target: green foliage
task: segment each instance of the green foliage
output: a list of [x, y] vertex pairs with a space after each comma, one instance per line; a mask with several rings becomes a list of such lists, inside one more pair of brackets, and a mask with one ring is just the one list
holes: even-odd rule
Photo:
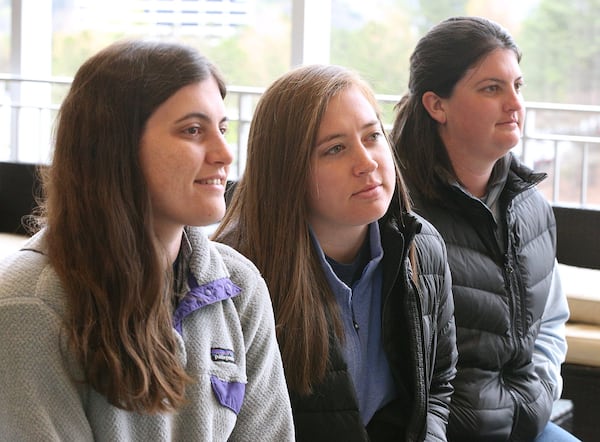
[[600, 0], [574, 0], [567, 2], [556, 0], [522, 0], [520, 5], [523, 10], [516, 11], [507, 7], [518, 2], [511, 0], [419, 0], [399, 2], [375, 0], [375, 7], [383, 11], [376, 20], [370, 20], [358, 27], [332, 29], [331, 62], [354, 68], [367, 78], [378, 93], [391, 94], [403, 94], [407, 84], [409, 56], [418, 38], [441, 20], [453, 15], [481, 15], [496, 21], [509, 29], [524, 52], [522, 66], [527, 86], [525, 90], [526, 100], [533, 101], [592, 104], [600, 104]]
[[[417, 41], [431, 26], [452, 15], [484, 15], [509, 27], [524, 53], [522, 66], [527, 86], [525, 93], [527, 101], [537, 101], [594, 104], [600, 103], [600, 0], [521, 0], [526, 4], [535, 6], [529, 13], [508, 8], [515, 0], [372, 0], [367, 7], [359, 0], [332, 0], [334, 9], [331, 37], [331, 62], [355, 69], [369, 81], [378, 94], [402, 95], [407, 87], [409, 57]], [[221, 68], [229, 84], [265, 87], [290, 67], [291, 0], [255, 0], [257, 22], [267, 25], [241, 27], [232, 35], [219, 39], [210, 39], [200, 35], [170, 35], [198, 48]], [[134, 36], [130, 28], [120, 32], [101, 32], [98, 27], [92, 31], [56, 31], [53, 35], [53, 76], [72, 76], [83, 61], [109, 43], [126, 36]], [[0, 32], [0, 71], [8, 72], [10, 42], [8, 32]], [[8, 0], [0, 0], [0, 22], [5, 23], [11, 15]], [[344, 12], [346, 21], [339, 19]]]
[[406, 17], [396, 16], [391, 16], [384, 22], [369, 22], [362, 28], [358, 30], [342, 29], [333, 29], [332, 34], [331, 62], [350, 67], [356, 70], [370, 82], [375, 91], [382, 94], [402, 94], [408, 85], [408, 60], [415, 38], [411, 31], [410, 24]]
[[56, 33], [53, 35], [52, 66], [52, 74], [56, 76], [73, 76], [79, 67], [85, 60], [98, 51], [109, 44], [123, 37], [124, 33], [103, 33], [95, 31], [83, 31], [75, 33]]
[[528, 100], [566, 103], [595, 104], [600, 103], [600, 0], [573, 0], [569, 2], [561, 2], [554, 0], [541, 0], [539, 5], [523, 23], [523, 30], [518, 41], [524, 53], [522, 67], [527, 87], [525, 93]]
[[422, 0], [418, 2], [419, 7], [414, 16], [418, 26], [419, 34], [422, 35], [426, 33], [431, 27], [443, 20], [451, 16], [466, 15], [467, 13], [468, 0]]

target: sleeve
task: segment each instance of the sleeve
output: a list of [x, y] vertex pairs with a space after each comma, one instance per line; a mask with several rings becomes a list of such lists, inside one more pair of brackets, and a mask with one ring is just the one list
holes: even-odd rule
[[[252, 267], [254, 275], [246, 275], [244, 284], [249, 291], [246, 296], [235, 298], [240, 312], [246, 346], [246, 359], [247, 381], [245, 399], [230, 441], [262, 440], [294, 441], [293, 421], [290, 400], [284, 376], [283, 366], [279, 349], [276, 339], [274, 318], [271, 301], [265, 282], [254, 267]], [[249, 284], [253, 279], [257, 284]]]
[[562, 393], [561, 365], [565, 360], [567, 349], [567, 345], [565, 333], [565, 326], [570, 314], [566, 296], [563, 290], [560, 278], [557, 261], [555, 260], [550, 289], [542, 317], [540, 330], [534, 344], [533, 359], [536, 371], [540, 377], [554, 387], [553, 392], [554, 401], [559, 399]]
[[39, 300], [23, 298], [18, 300], [0, 299], [0, 329], [2, 333], [0, 339], [0, 425], [1, 431], [0, 440], [42, 441], [93, 441], [93, 436], [82, 405], [67, 354], [60, 345], [61, 333], [61, 320], [55, 313]]
[[[458, 354], [456, 344], [456, 333], [454, 317], [454, 307], [451, 278], [449, 266], [445, 264], [444, 275], [439, 288], [438, 298], [439, 306], [437, 318], [437, 333], [438, 333], [435, 364], [433, 368], [433, 376], [430, 388], [427, 429], [427, 440], [435, 441], [446, 440], [446, 428], [448, 420], [451, 397], [454, 391], [452, 382], [455, 377]], [[444, 262], [446, 260], [444, 247]]]

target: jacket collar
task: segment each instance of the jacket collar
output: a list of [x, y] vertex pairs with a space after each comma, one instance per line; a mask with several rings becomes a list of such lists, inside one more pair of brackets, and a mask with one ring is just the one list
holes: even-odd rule
[[229, 275], [221, 256], [215, 246], [209, 241], [204, 232], [196, 228], [186, 228], [182, 241], [182, 245], [178, 259], [185, 272], [186, 278], [186, 284], [185, 293], [177, 304], [173, 316], [173, 326], [181, 335], [183, 319], [197, 310], [204, 307], [236, 296], [241, 293], [241, 289], [230, 280]]

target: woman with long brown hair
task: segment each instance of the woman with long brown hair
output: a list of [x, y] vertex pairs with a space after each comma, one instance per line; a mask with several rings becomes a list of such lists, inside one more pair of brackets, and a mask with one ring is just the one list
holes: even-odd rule
[[277, 79], [260, 98], [250, 129], [246, 168], [232, 195], [231, 204], [215, 234], [217, 239], [235, 247], [255, 263], [267, 281], [275, 311], [277, 333], [292, 403], [297, 441], [444, 440], [456, 358], [452, 296], [443, 240], [427, 222], [410, 213], [408, 198], [384, 132], [373, 91], [354, 73], [341, 67], [316, 65], [297, 68]]
[[0, 263], [0, 431], [2, 440], [147, 441], [293, 440], [292, 419], [267, 289], [255, 266], [231, 248], [209, 241], [200, 227], [219, 221], [225, 211], [224, 188], [232, 157], [224, 136], [227, 129], [224, 81], [214, 65], [190, 47], [169, 43], [129, 41], [114, 43], [82, 64], [60, 109], [53, 160], [44, 177], [43, 227], [21, 250]]

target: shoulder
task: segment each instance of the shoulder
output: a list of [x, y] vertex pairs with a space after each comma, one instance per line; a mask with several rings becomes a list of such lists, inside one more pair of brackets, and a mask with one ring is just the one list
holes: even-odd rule
[[422, 216], [415, 213], [410, 214], [421, 224], [421, 228], [415, 237], [415, 242], [420, 268], [426, 273], [430, 272], [444, 274], [447, 257], [446, 245], [442, 237], [436, 228]]
[[[515, 204], [524, 204], [533, 207], [533, 211], [541, 209], [547, 211], [552, 212], [551, 205], [544, 195], [539, 190], [537, 185], [547, 178], [547, 173], [536, 172], [527, 166], [510, 152], [510, 168], [508, 174], [507, 183], [504, 190], [516, 191], [517, 195], [515, 199]], [[521, 192], [518, 190], [524, 190]]]
[[417, 243], [417, 247], [436, 252], [445, 252], [445, 244], [441, 235], [434, 225], [425, 218], [417, 213], [411, 212], [411, 215], [421, 224], [421, 228], [414, 239]]
[[241, 308], [261, 309], [266, 308], [271, 309], [271, 299], [267, 288], [266, 283], [254, 263], [236, 250], [229, 246], [221, 243], [214, 243], [214, 247], [219, 251], [224, 261], [229, 273], [232, 282], [242, 289], [242, 293], [238, 297], [234, 298], [234, 302]]
[[188, 228], [186, 230], [193, 249], [191, 264], [193, 271], [203, 280], [207, 278], [219, 278], [230, 276], [237, 279], [254, 278], [259, 277], [259, 272], [255, 265], [247, 258], [232, 247], [222, 243], [210, 240], [204, 231], [198, 228]]
[[34, 307], [49, 311], [51, 315], [62, 317], [64, 313], [64, 291], [60, 280], [47, 258], [44, 239], [44, 233], [40, 232], [25, 243], [21, 249], [5, 258], [0, 263], [0, 307], [5, 308], [30, 308]]
[[538, 190], [536, 186], [531, 186], [515, 196], [512, 202], [507, 209], [509, 223], [520, 226], [521, 232], [527, 235], [535, 236], [547, 231], [554, 232], [556, 229], [556, 221], [554, 211], [551, 204], [542, 193]]
[[452, 224], [461, 218], [465, 214], [459, 208], [461, 200], [460, 194], [454, 191], [450, 185], [439, 183], [436, 192], [444, 198], [440, 200], [425, 197], [420, 190], [410, 183], [408, 184], [410, 191], [412, 206], [412, 212], [419, 215], [427, 220], [429, 224], [438, 227], [443, 231], [445, 227]]
[[20, 250], [4, 258], [0, 263], [0, 285], [3, 295], [12, 288], [17, 288], [28, 287], [32, 290], [28, 291], [32, 296], [41, 288], [50, 289], [58, 289], [60, 285], [58, 278], [51, 265], [47, 257], [43, 231], [42, 231], [24, 243]]
[[239, 295], [232, 298], [234, 304], [246, 333], [253, 335], [255, 330], [260, 329], [259, 335], [264, 336], [269, 328], [274, 328], [274, 318], [271, 297], [265, 281], [254, 263], [230, 246], [216, 242], [211, 242], [212, 247], [218, 251], [224, 263], [232, 283], [240, 289]]
[[249, 293], [253, 293], [251, 302], [259, 302], [268, 298], [268, 293], [265, 282], [256, 266], [247, 258], [235, 249], [228, 245], [210, 240], [204, 232], [188, 228], [188, 232], [194, 251], [190, 265], [199, 283], [203, 283], [222, 278], [228, 278], [243, 291], [234, 299], [236, 303], [245, 302]]
[[216, 249], [222, 258], [229, 273], [232, 279], [241, 280], [245, 280], [262, 279], [260, 273], [255, 264], [235, 249], [225, 244], [216, 242], [212, 242], [213, 247]]

